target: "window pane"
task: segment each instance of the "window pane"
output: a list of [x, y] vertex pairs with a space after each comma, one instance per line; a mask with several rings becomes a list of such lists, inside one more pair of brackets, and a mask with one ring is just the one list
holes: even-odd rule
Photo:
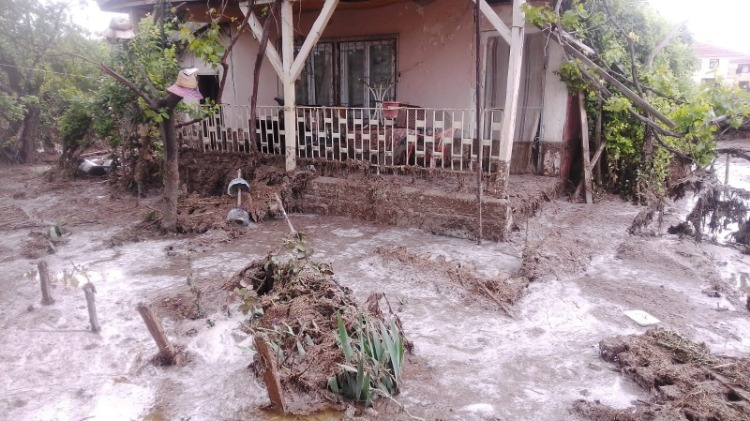
[[313, 66], [313, 75], [315, 99], [315, 103], [321, 105], [333, 105], [332, 87], [333, 73], [332, 52], [332, 48], [331, 44], [319, 44], [312, 54]]
[[[304, 69], [300, 77], [296, 83], [297, 104], [304, 105], [330, 105], [333, 103], [332, 99], [332, 77], [333, 73], [332, 52], [332, 44], [328, 43], [319, 43], [313, 50], [308, 58]], [[295, 48], [299, 50], [300, 46]]]
[[342, 43], [341, 47], [342, 59], [342, 94], [342, 101], [343, 105], [353, 107], [366, 107], [364, 93], [365, 87], [362, 81], [365, 80], [365, 53], [364, 44], [360, 43]]
[[[370, 85], [377, 89], [380, 88], [381, 90], [391, 86], [394, 81], [394, 68], [395, 61], [393, 43], [388, 41], [373, 44], [370, 47], [370, 56], [369, 81]], [[388, 100], [393, 98], [393, 89], [390, 89], [384, 99]], [[370, 106], [375, 107], [375, 98], [370, 98]]]

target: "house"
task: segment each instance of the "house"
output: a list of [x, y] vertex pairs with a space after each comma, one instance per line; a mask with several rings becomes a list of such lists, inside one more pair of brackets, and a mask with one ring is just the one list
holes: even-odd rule
[[[472, 171], [479, 160], [476, 121], [474, 2], [470, 0], [283, 0], [279, 27], [272, 33], [260, 76], [257, 131], [262, 152], [278, 153], [290, 146], [298, 157], [356, 158], [388, 165], [412, 163], [455, 171]], [[563, 60], [562, 48], [525, 22], [520, 7], [524, 0], [481, 0], [481, 95], [484, 108], [482, 136], [484, 161], [489, 171], [567, 176], [571, 159], [566, 154], [566, 142], [579, 135], [566, 127], [573, 104], [562, 81], [554, 74]], [[231, 3], [226, 13], [241, 19], [250, 12], [252, 30], [242, 35], [232, 54], [221, 116], [196, 130], [208, 148], [243, 150], [243, 142], [248, 136], [247, 115], [253, 80], [252, 71], [262, 25], [261, 13], [271, 0], [256, 0], [255, 10], [248, 10], [244, 3]], [[104, 11], [130, 12], [135, 17], [151, 10], [153, 2], [136, 0], [97, 0]], [[209, 94], [219, 75], [187, 55], [184, 65], [200, 67], [200, 87]], [[206, 14], [207, 2], [190, 0], [184, 4], [197, 21]], [[382, 144], [406, 142], [407, 157], [396, 158], [398, 146]], [[227, 40], [235, 33], [237, 24], [225, 26]], [[383, 104], [399, 110], [395, 112], [383, 111]], [[295, 168], [294, 158], [288, 158], [287, 168]], [[284, 142], [289, 134], [298, 142]], [[285, 108], [276, 102], [295, 105]]]
[[736, 86], [746, 90], [750, 90], [750, 56], [734, 51], [702, 43], [696, 43], [694, 46], [694, 51], [697, 58], [696, 65], [696, 71], [693, 78], [696, 82], [713, 82], [721, 78], [726, 83]]

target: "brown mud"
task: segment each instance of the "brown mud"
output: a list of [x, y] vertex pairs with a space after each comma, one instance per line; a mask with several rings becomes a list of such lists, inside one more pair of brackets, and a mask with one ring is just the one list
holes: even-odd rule
[[487, 278], [477, 274], [476, 267], [462, 265], [461, 263], [449, 262], [443, 256], [421, 255], [412, 252], [402, 246], [395, 247], [378, 247], [375, 251], [384, 261], [395, 260], [401, 264], [409, 266], [424, 273], [436, 272], [450, 279], [464, 290], [455, 292], [459, 295], [470, 295], [486, 305], [496, 306], [510, 316], [514, 316], [513, 305], [522, 295], [529, 283], [528, 278], [520, 274], [502, 273], [492, 278]]
[[599, 345], [601, 358], [617, 365], [622, 373], [652, 395], [650, 401], [639, 401], [636, 407], [624, 409], [614, 409], [600, 403], [580, 401], [574, 404], [574, 410], [588, 419], [598, 421], [627, 421], [666, 420], [705, 421], [717, 420], [726, 421], [740, 421], [750, 419], [750, 358], [727, 358], [713, 355], [704, 344], [697, 344], [673, 332], [657, 328], [640, 335], [632, 335], [612, 338], [601, 341]]
[[[581, 397], [620, 411], [652, 398], [632, 378], [612, 372], [600, 359], [595, 345], [603, 338], [645, 332], [622, 315], [623, 310], [642, 309], [659, 318], [663, 326], [707, 347], [715, 355], [746, 358], [750, 325], [745, 295], [738, 290], [750, 279], [750, 260], [736, 251], [661, 232], [656, 236], [631, 236], [626, 230], [641, 208], [606, 195], [594, 206], [536, 198], [537, 216], [524, 222], [509, 242], [484, 244], [430, 235], [419, 230], [389, 227], [338, 217], [291, 215], [295, 227], [308, 234], [316, 261], [328, 261], [337, 274], [315, 291], [325, 299], [328, 290], [350, 289], [346, 302], [365, 303], [370, 294], [386, 293], [415, 347], [415, 354], [406, 358], [399, 402], [417, 416], [430, 420], [578, 420], [589, 419], [570, 409]], [[221, 190], [214, 196], [200, 196], [198, 176], [186, 186], [182, 210], [188, 234], [164, 235], [152, 223], [160, 207], [158, 195], [139, 200], [125, 192], [113, 192], [106, 179], [48, 180], [45, 167], [0, 167], [0, 211], [5, 210], [15, 223], [1, 227], [0, 260], [5, 277], [0, 294], [0, 366], [4, 371], [0, 386], [9, 392], [0, 398], [0, 411], [10, 419], [92, 419], [123, 420], [168, 419], [265, 421], [274, 417], [262, 411], [267, 404], [265, 388], [248, 367], [253, 359], [250, 336], [240, 328], [247, 320], [224, 286], [231, 275], [278, 249], [278, 241], [289, 233], [285, 221], [273, 216], [271, 192], [293, 197], [295, 181], [259, 164], [252, 179], [266, 187], [268, 218], [248, 227], [227, 226], [223, 217], [236, 203]], [[154, 344], [133, 309], [138, 301], [150, 302], [171, 339], [191, 356], [186, 365], [167, 369], [153, 366]], [[57, 275], [53, 284], [54, 306], [39, 306], [39, 286], [34, 273], [37, 261], [20, 254], [28, 238], [46, 240], [45, 233], [54, 224], [66, 231], [56, 253], [41, 252]], [[97, 286], [102, 334], [88, 333], [81, 291], [61, 274], [72, 263], [88, 272]], [[398, 405], [381, 400], [362, 419], [386, 421], [409, 419]], [[516, 319], [506, 317], [478, 283], [495, 280], [491, 291], [509, 305]], [[223, 169], [203, 174], [210, 180], [231, 180], [241, 162], [233, 161]], [[665, 227], [687, 214], [667, 208]], [[533, 282], [510, 286], [497, 282], [518, 276]], [[192, 275], [200, 295], [193, 293], [185, 280]], [[325, 419], [347, 419], [340, 414], [326, 414]], [[322, 375], [305, 380], [317, 386]], [[291, 301], [286, 309], [297, 315]]]

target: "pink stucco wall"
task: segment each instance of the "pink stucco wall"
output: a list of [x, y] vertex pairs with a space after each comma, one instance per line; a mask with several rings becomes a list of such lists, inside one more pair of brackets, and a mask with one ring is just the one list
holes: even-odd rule
[[[397, 101], [432, 108], [472, 109], [475, 103], [474, 3], [469, 0], [438, 0], [426, 6], [420, 6], [410, 1], [390, 6], [364, 10], [336, 10], [323, 34], [323, 39], [386, 35], [397, 35]], [[244, 105], [249, 103], [252, 86], [252, 72], [259, 44], [247, 33], [236, 46], [225, 93], [225, 103]], [[553, 72], [562, 60], [561, 53], [552, 48], [545, 101], [543, 141], [561, 142], [567, 93]], [[281, 86], [272, 67], [264, 60], [259, 93], [259, 105], [275, 105], [273, 98], [281, 95]], [[304, 37], [318, 16], [317, 12], [295, 14], [295, 31], [297, 36]], [[511, 20], [511, 5], [495, 6], [497, 13], [509, 27]], [[495, 33], [490, 24], [482, 18], [482, 31]], [[274, 33], [270, 39], [277, 42], [280, 36]], [[527, 25], [527, 32], [536, 30]]]
[[[364, 11], [340, 11], [334, 14], [323, 34], [323, 38], [340, 38], [392, 34], [398, 34], [397, 81], [397, 100], [425, 107], [448, 108], [470, 108], [474, 90], [472, 81], [474, 57], [472, 1], [439, 0], [425, 7], [410, 2]], [[316, 12], [301, 15], [299, 27], [305, 34], [316, 18]]]

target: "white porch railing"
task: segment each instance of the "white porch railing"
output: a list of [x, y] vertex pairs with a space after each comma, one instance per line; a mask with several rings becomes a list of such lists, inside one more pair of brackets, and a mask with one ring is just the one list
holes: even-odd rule
[[[461, 171], [474, 171], [479, 145], [475, 121], [476, 111], [468, 109], [401, 108], [393, 111], [376, 108], [310, 107], [298, 106], [297, 111], [297, 135], [295, 140], [298, 158], [314, 158], [332, 160], [356, 160], [380, 167], [413, 166]], [[180, 129], [179, 134], [183, 142], [206, 151], [250, 152], [249, 106], [222, 106], [219, 113], [200, 122]], [[257, 107], [256, 138], [257, 149], [263, 154], [284, 155], [286, 142], [282, 107], [265, 107]], [[484, 129], [481, 137], [486, 172], [497, 172], [500, 159], [500, 132], [503, 110], [484, 110]]]

